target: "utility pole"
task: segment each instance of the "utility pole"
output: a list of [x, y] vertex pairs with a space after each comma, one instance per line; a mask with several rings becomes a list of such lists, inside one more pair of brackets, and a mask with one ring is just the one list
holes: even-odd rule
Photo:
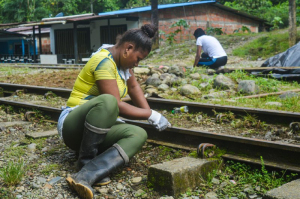
[[289, 0], [289, 46], [291, 47], [295, 45], [296, 43], [297, 28], [296, 23], [296, 4], [295, 0]]
[[[152, 24], [154, 24], [157, 28], [158, 31], [159, 26], [158, 9], [158, 0], [151, 0], [151, 20]], [[159, 48], [159, 32], [157, 31], [155, 35], [153, 39], [153, 43], [152, 48], [155, 49]]]

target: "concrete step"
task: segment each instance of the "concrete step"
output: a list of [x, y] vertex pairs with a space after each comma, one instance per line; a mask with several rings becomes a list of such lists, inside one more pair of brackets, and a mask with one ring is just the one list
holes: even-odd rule
[[58, 133], [56, 129], [54, 130], [47, 131], [41, 132], [32, 132], [26, 133], [26, 137], [34, 138], [34, 139], [46, 137], [50, 137], [53, 136], [58, 135]]
[[300, 179], [299, 179], [292, 181], [281, 186], [277, 188], [271, 190], [267, 192], [263, 198], [264, 199], [300, 199]]
[[161, 194], [164, 195], [174, 196], [176, 198], [182, 193], [186, 192], [189, 189], [193, 189], [198, 186], [202, 182], [207, 179], [208, 174], [213, 170], [218, 168], [219, 164], [219, 160], [210, 160], [197, 158], [187, 157], [182, 157], [184, 158], [175, 159], [171, 161], [162, 163], [150, 166], [148, 172], [148, 186], [153, 188]]
[[13, 122], [0, 122], [0, 129], [1, 129], [0, 131], [5, 129], [6, 128], [11, 127], [17, 125], [21, 126], [25, 125], [29, 125], [30, 123], [31, 122], [21, 121], [15, 121]]

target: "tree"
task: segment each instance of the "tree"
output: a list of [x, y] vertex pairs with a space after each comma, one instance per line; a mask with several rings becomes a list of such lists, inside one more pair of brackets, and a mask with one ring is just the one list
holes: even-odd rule
[[1, 20], [5, 23], [14, 22], [23, 22], [36, 21], [48, 15], [48, 10], [43, 7], [42, 5], [42, 1], [28, 0], [6, 0], [8, 1], [3, 1], [2, 11], [2, 15], [3, 19]]
[[289, 43], [290, 47], [291, 47], [296, 44], [297, 27], [296, 24], [296, 1], [294, 0], [289, 0]]
[[158, 11], [158, 0], [151, 0], [151, 20], [152, 24], [153, 24], [157, 27], [157, 31], [153, 39], [153, 49], [155, 49], [159, 48], [159, 39], [158, 30], [159, 26]]

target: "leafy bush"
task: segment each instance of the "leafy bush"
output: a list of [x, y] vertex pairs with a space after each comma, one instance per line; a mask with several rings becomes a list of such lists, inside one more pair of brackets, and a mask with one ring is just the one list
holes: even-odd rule
[[171, 25], [170, 28], [178, 27], [177, 28], [174, 32], [169, 33], [171, 34], [166, 35], [166, 40], [167, 40], [169, 44], [173, 44], [176, 40], [175, 37], [177, 34], [182, 32], [182, 28], [186, 28], [185, 29], [189, 28], [189, 26], [185, 20], [181, 19], [180, 20]]
[[222, 28], [218, 28], [208, 27], [206, 30], [206, 34], [209, 35], [220, 35], [224, 34], [224, 31], [223, 33]]
[[241, 28], [234, 30], [234, 33], [239, 33], [240, 31], [244, 33], [247, 31], [249, 33], [251, 33], [251, 30], [246, 26], [242, 26]]

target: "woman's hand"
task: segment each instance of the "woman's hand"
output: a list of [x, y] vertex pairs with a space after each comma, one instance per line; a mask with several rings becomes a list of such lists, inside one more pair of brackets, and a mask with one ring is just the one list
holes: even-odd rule
[[167, 127], [171, 127], [171, 125], [165, 117], [161, 114], [156, 111], [152, 110], [152, 114], [151, 115], [148, 119], [148, 122], [154, 126], [158, 131], [162, 131], [166, 129]]

